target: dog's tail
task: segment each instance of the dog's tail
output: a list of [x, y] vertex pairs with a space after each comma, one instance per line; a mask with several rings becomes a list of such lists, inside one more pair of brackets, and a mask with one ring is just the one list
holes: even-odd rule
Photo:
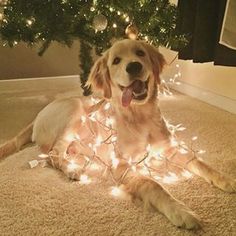
[[0, 159], [8, 156], [20, 150], [24, 145], [32, 142], [31, 138], [33, 130], [33, 122], [26, 127], [22, 130], [13, 138], [0, 145]]

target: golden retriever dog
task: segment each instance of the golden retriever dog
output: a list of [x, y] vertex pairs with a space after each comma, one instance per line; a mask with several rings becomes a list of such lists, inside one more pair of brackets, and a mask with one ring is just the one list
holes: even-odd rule
[[[131, 157], [136, 160], [145, 153], [148, 145], [157, 150], [162, 149], [165, 156], [175, 152], [176, 147], [171, 142], [171, 134], [160, 112], [157, 98], [161, 72], [165, 63], [164, 58], [157, 49], [145, 42], [126, 39], [117, 42], [98, 59], [92, 68], [87, 83], [95, 91], [101, 91], [104, 100], [109, 101], [113, 110], [117, 135], [117, 154], [119, 161], [116, 167], [111, 169], [114, 179], [120, 180], [126, 191], [134, 198], [140, 199], [147, 208], [152, 207], [165, 215], [174, 225], [188, 229], [195, 229], [200, 227], [199, 221], [191, 210], [181, 202], [177, 200], [155, 180], [136, 171], [131, 171], [127, 158]], [[102, 110], [104, 103], [103, 99], [95, 105], [91, 105], [87, 98], [75, 97], [53, 101], [39, 113], [34, 122], [23, 130], [14, 138], [1, 146], [0, 151], [0, 158], [20, 149], [26, 143], [33, 140], [45, 154], [50, 152], [51, 164], [62, 171], [72, 179], [79, 179], [82, 172], [80, 168], [68, 168], [71, 161], [65, 158], [65, 154], [81, 153], [90, 156], [92, 151], [79, 143], [75, 142], [71, 136], [79, 135], [79, 140], [88, 140], [100, 134], [103, 139], [107, 134], [94, 122], [89, 119], [83, 119], [95, 110]], [[194, 154], [190, 153], [181, 158], [182, 164], [187, 170], [203, 178], [217, 187], [227, 192], [236, 192], [236, 181], [213, 169], [197, 158], [192, 158]], [[109, 146], [101, 147], [97, 150], [101, 158], [107, 159], [106, 154], [111, 151]]]

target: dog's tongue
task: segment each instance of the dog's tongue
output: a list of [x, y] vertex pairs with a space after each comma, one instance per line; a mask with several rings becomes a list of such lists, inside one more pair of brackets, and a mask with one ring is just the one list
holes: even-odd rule
[[129, 104], [130, 104], [133, 97], [133, 88], [131, 87], [127, 87], [125, 88], [124, 88], [122, 96], [122, 105], [125, 107], [129, 106]]
[[125, 107], [129, 106], [132, 100], [133, 96], [133, 91], [135, 91], [137, 93], [141, 92], [143, 88], [144, 84], [142, 81], [138, 80], [137, 80], [134, 82], [129, 86], [124, 88], [122, 96], [122, 105]]

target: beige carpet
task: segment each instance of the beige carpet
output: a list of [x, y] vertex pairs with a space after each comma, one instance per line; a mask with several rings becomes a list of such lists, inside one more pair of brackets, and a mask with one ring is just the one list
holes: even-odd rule
[[[37, 156], [37, 147], [29, 147], [24, 150], [0, 162], [0, 235], [25, 235], [102, 235], [106, 236], [115, 235], [143, 236], [147, 235], [168, 236], [188, 236], [192, 235], [223, 236], [236, 236], [236, 194], [227, 194], [209, 185], [198, 177], [173, 185], [166, 185], [172, 194], [184, 202], [198, 214], [204, 223], [204, 229], [197, 232], [193, 232], [176, 228], [163, 216], [159, 212], [149, 213], [144, 211], [130, 202], [113, 198], [109, 193], [109, 183], [97, 183], [82, 187], [75, 182], [70, 181], [58, 171], [50, 168], [37, 167], [33, 169], [29, 168], [28, 162]], [[186, 142], [193, 135], [198, 135], [199, 139], [195, 142], [197, 146], [208, 151], [202, 156], [206, 161], [216, 168], [236, 178], [236, 116], [180, 94], [176, 94], [175, 97], [161, 100], [161, 107], [167, 119], [175, 124], [182, 123], [188, 128], [182, 133], [182, 137]], [[0, 93], [0, 143], [17, 133], [25, 125], [32, 120], [36, 113], [52, 98], [55, 91], [42, 91], [32, 93], [21, 91], [10, 93]]]

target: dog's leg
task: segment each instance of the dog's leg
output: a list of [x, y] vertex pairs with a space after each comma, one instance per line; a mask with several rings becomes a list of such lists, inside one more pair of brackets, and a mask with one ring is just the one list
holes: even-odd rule
[[76, 160], [75, 159], [72, 163], [71, 161], [66, 159], [66, 154], [68, 146], [69, 148], [70, 143], [71, 142], [69, 142], [62, 138], [63, 139], [58, 139], [58, 140], [55, 144], [51, 152], [50, 153], [50, 164], [54, 167], [61, 170], [68, 178], [75, 180], [79, 180], [80, 178], [81, 173], [81, 169], [78, 164]]
[[[138, 198], [142, 200], [145, 206], [149, 208], [152, 207], [156, 209], [165, 215], [174, 225], [188, 229], [196, 229], [200, 227], [199, 221], [191, 210], [182, 203], [171, 196], [171, 194], [166, 190], [158, 183], [151, 179], [137, 174], [133, 172], [128, 172], [125, 178], [123, 178], [122, 183], [129, 194], [130, 193], [134, 198]], [[128, 164], [120, 163], [114, 172], [114, 177], [122, 180], [122, 174], [128, 169]]]
[[212, 168], [202, 161], [196, 158], [194, 158], [188, 162], [186, 166], [189, 171], [203, 178], [208, 182], [213, 184], [215, 186], [226, 192], [227, 192], [231, 193], [236, 192], [236, 180], [233, 179], [223, 174]]

